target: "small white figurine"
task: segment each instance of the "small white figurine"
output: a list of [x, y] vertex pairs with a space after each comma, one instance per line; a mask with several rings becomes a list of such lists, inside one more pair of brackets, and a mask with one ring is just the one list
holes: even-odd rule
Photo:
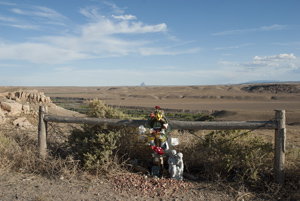
[[183, 179], [183, 172], [184, 168], [183, 159], [183, 154], [181, 153], [176, 154], [176, 150], [171, 150], [171, 152], [168, 160], [169, 168], [170, 178], [182, 181]]
[[171, 150], [171, 152], [168, 160], [169, 168], [170, 178], [174, 179], [175, 178], [177, 169], [176, 166], [177, 159], [176, 154], [176, 150]]
[[181, 152], [177, 154], [177, 158], [176, 167], [177, 171], [175, 172], [177, 173], [176, 176], [176, 180], [178, 180], [182, 181], [183, 179], [183, 172], [184, 168], [183, 159], [183, 155]]

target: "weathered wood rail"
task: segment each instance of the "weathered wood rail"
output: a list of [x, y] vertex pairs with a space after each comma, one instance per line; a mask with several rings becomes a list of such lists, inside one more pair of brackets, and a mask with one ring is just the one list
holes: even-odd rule
[[[192, 130], [231, 130], [254, 129], [275, 129], [274, 167], [275, 181], [278, 183], [283, 183], [284, 179], [285, 148], [286, 131], [285, 124], [285, 110], [275, 110], [275, 121], [232, 121], [210, 122], [179, 121], [169, 121], [169, 123], [173, 129]], [[106, 124], [112, 126], [122, 126], [137, 127], [141, 125], [145, 125], [147, 121], [145, 120], [133, 120], [111, 119], [88, 118], [86, 117], [76, 117], [56, 116], [48, 115], [48, 109], [44, 106], [40, 106], [39, 111], [38, 145], [41, 157], [45, 157], [47, 153], [47, 122], [73, 123], [80, 124], [95, 124], [93, 125]]]

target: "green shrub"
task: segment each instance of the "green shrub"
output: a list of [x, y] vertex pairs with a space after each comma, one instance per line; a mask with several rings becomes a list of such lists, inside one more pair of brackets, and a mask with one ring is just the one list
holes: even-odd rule
[[239, 180], [251, 182], [255, 182], [262, 179], [266, 174], [270, 173], [273, 166], [273, 145], [270, 143], [265, 141], [263, 138], [255, 136], [251, 132], [244, 133], [241, 131], [233, 130], [227, 130], [225, 131], [221, 131], [211, 132], [205, 136], [204, 142], [202, 141], [197, 145], [205, 149], [209, 149], [208, 154], [216, 166], [217, 165], [222, 170], [227, 170], [225, 171], [235, 179], [233, 180]]
[[84, 125], [81, 130], [75, 129], [72, 133], [69, 138], [69, 142], [78, 159], [80, 160], [82, 164], [85, 169], [92, 170], [99, 166], [104, 164], [109, 161], [111, 156], [113, 155], [113, 151], [117, 148], [116, 144], [120, 137], [120, 132], [111, 131], [104, 126], [94, 125], [93, 126], [89, 125]]
[[[86, 125], [86, 124], [82, 126], [82, 129], [74, 129], [71, 134], [68, 141], [77, 158], [81, 161], [82, 166], [87, 170], [103, 170], [103, 167], [109, 168], [108, 166], [117, 164], [112, 161], [114, 159], [113, 155], [114, 156], [121, 145], [122, 140], [121, 139], [133, 133], [138, 133], [138, 131], [133, 129], [127, 128], [120, 128], [104, 125]], [[113, 118], [117, 119], [127, 117], [122, 112], [117, 109], [108, 106], [104, 104], [101, 100], [96, 99], [89, 102], [88, 105], [88, 116], [96, 118]]]
[[87, 114], [89, 117], [100, 118], [110, 118], [121, 119], [126, 117], [126, 115], [124, 113], [117, 109], [106, 105], [105, 104], [103, 101], [96, 99], [93, 100], [88, 102], [88, 109]]

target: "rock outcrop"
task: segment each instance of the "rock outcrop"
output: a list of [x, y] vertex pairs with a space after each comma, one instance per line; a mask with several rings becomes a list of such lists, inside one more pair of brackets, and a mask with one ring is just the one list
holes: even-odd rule
[[24, 128], [32, 128], [33, 126], [27, 119], [26, 117], [23, 117], [19, 118], [13, 121], [13, 125], [17, 127]]
[[7, 97], [6, 98], [8, 99], [15, 100], [19, 102], [26, 102], [38, 104], [42, 103], [51, 104], [52, 104], [50, 97], [46, 97], [43, 92], [39, 92], [36, 90], [25, 90], [21, 91], [17, 91], [8, 93]]
[[3, 118], [5, 118], [5, 115], [10, 116], [18, 116], [21, 114], [34, 114], [34, 115], [38, 114], [38, 106], [41, 105], [46, 105], [50, 107], [55, 107], [55, 104], [53, 104], [50, 98], [51, 97], [46, 97], [43, 92], [40, 92], [36, 90], [21, 90], [17, 91], [5, 93], [2, 93], [0, 99], [0, 107], [2, 110], [1, 114], [2, 114], [0, 121], [2, 120], [3, 123]]
[[7, 113], [8, 113], [12, 116], [16, 116], [22, 113], [22, 104], [19, 103], [15, 101], [9, 100], [5, 100], [7, 101], [1, 101], [1, 109]]

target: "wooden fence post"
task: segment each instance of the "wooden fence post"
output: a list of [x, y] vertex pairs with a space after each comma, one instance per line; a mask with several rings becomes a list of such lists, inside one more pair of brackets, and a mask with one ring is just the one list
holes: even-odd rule
[[38, 142], [40, 157], [45, 158], [47, 154], [47, 123], [44, 119], [44, 115], [47, 114], [48, 110], [47, 106], [40, 106], [39, 109], [39, 117], [38, 134]]
[[285, 121], [286, 123], [285, 114], [285, 110], [275, 110], [276, 112], [275, 116], [277, 123], [277, 127], [275, 130], [275, 153], [274, 168], [274, 172], [275, 182], [278, 183], [283, 183], [284, 181], [284, 175], [285, 155], [285, 146], [286, 136], [286, 132]]

